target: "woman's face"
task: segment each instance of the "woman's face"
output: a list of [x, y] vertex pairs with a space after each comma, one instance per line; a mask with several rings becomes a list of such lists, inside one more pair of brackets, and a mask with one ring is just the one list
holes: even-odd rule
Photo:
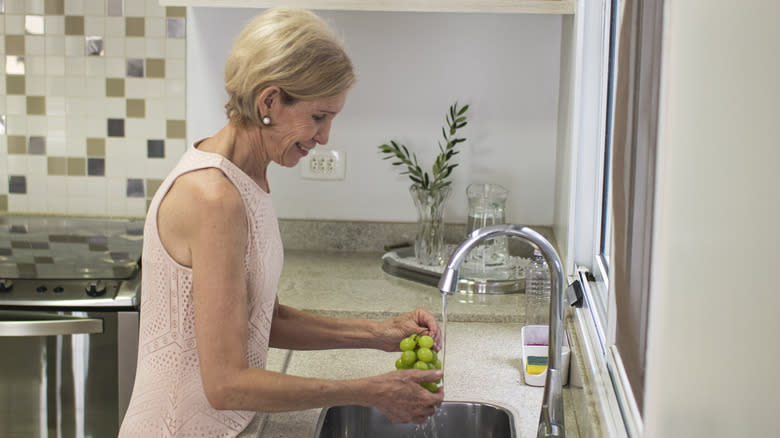
[[341, 111], [345, 103], [346, 93], [336, 96], [309, 101], [299, 101], [291, 105], [285, 105], [277, 100], [276, 105], [272, 105], [267, 113], [271, 119], [271, 125], [262, 129], [266, 135], [268, 150], [271, 159], [281, 165], [287, 167], [293, 167], [317, 145], [327, 144], [333, 118]]

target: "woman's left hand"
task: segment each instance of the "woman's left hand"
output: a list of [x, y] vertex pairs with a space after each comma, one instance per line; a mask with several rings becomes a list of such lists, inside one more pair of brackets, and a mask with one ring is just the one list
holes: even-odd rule
[[423, 308], [417, 308], [415, 310], [396, 317], [384, 320], [379, 322], [378, 339], [379, 344], [377, 348], [389, 352], [400, 351], [400, 341], [404, 338], [414, 334], [431, 336], [434, 340], [434, 350], [439, 351], [441, 344], [441, 334], [436, 320], [429, 311]]

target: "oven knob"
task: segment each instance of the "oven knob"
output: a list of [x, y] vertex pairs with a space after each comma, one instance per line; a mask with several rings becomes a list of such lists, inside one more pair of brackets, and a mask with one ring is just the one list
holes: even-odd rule
[[47, 291], [47, 287], [42, 285], [36, 288], [36, 291], [39, 293], [43, 293]]
[[13, 286], [13, 282], [10, 280], [4, 279], [0, 279], [0, 292], [6, 292], [11, 290]]
[[61, 286], [57, 286], [52, 290], [56, 293], [62, 293], [64, 292], [64, 288]]
[[104, 295], [106, 291], [105, 283], [101, 279], [96, 281], [92, 281], [88, 284], [86, 288], [86, 292], [89, 296], [96, 297]]

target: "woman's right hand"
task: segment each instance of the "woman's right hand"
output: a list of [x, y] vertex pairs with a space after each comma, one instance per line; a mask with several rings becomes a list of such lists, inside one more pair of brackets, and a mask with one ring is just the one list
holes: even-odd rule
[[421, 386], [420, 382], [434, 382], [440, 380], [444, 373], [440, 370], [421, 370], [412, 369], [394, 371], [381, 375], [368, 378], [370, 387], [369, 392], [373, 396], [369, 403], [378, 409], [389, 419], [394, 423], [411, 423], [422, 424], [430, 416], [434, 414], [436, 408], [440, 406], [444, 398], [443, 388], [434, 394]]

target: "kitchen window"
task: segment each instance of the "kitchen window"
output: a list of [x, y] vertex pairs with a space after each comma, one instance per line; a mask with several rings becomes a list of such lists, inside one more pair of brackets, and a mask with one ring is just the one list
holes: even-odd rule
[[642, 406], [650, 281], [650, 264], [655, 172], [655, 162], [661, 39], [662, 1], [604, 0], [585, 4], [583, 57], [597, 57], [599, 62], [593, 65], [583, 62], [582, 87], [598, 89], [589, 99], [583, 90], [584, 101], [593, 115], [583, 117], [581, 124], [591, 123], [592, 129], [582, 128], [578, 157], [577, 184], [592, 188], [596, 195], [588, 203], [578, 196], [576, 231], [591, 238], [576, 240], [574, 251], [577, 273], [586, 285], [585, 322], [583, 332], [593, 348], [595, 360], [590, 364], [600, 368], [606, 384], [611, 383], [612, 390], [598, 408], [605, 412], [605, 436], [640, 436], [642, 428]]

